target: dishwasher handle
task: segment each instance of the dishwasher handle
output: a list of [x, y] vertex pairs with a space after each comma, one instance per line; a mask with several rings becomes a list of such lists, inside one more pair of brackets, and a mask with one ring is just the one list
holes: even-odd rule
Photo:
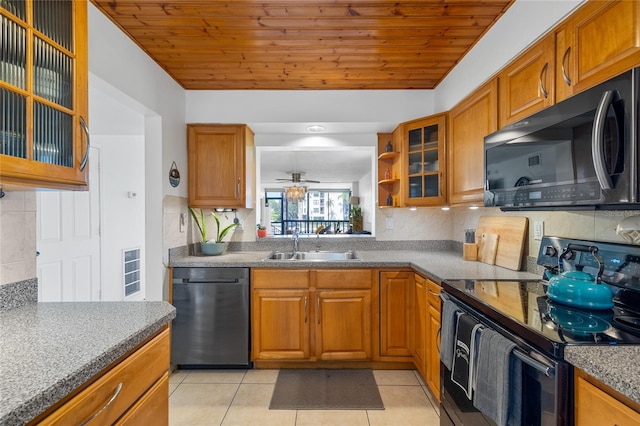
[[178, 283], [183, 283], [187, 284], [192, 283], [205, 283], [209, 284], [228, 283], [240, 283], [240, 280], [236, 278], [237, 279], [194, 279], [184, 278], [178, 280]]

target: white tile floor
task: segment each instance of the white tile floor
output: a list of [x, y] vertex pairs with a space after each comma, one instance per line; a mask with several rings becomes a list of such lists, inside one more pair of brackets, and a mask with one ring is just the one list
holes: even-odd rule
[[269, 410], [269, 404], [277, 376], [277, 370], [180, 370], [170, 375], [169, 422], [170, 426], [225, 425], [295, 426], [318, 425], [374, 426], [381, 425], [406, 426], [412, 425], [429, 426], [439, 426], [439, 411], [437, 403], [417, 372], [410, 370], [375, 370], [374, 375], [386, 410]]

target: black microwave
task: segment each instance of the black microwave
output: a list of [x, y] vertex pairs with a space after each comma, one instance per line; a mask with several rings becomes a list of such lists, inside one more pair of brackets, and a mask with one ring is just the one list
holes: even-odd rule
[[499, 206], [502, 210], [607, 209], [640, 209], [638, 186], [638, 128], [640, 68], [635, 68], [601, 84], [569, 98], [518, 122], [509, 125], [484, 138], [485, 172], [484, 205], [488, 207]]

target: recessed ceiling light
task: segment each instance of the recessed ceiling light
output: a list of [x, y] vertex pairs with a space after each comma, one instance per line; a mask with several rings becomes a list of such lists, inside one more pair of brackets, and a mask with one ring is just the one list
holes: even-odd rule
[[306, 129], [310, 132], [316, 133], [321, 132], [325, 130], [325, 127], [321, 125], [311, 125], [306, 127]]

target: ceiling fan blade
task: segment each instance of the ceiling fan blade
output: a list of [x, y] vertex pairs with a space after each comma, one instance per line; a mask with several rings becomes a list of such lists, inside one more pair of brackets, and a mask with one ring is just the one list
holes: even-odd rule
[[280, 181], [291, 182], [294, 180], [290, 179], [282, 178], [278, 178], [275, 180]]
[[311, 183], [320, 183], [320, 181], [315, 180], [301, 179], [300, 182]]

